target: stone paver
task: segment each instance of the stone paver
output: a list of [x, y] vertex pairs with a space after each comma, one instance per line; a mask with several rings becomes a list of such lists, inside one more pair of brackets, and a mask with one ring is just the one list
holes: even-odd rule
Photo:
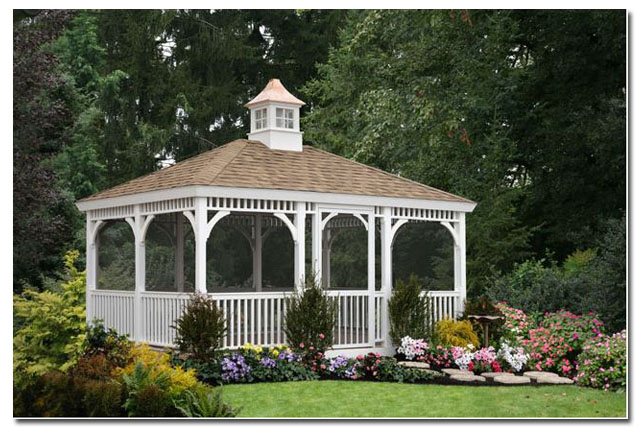
[[397, 363], [399, 364], [397, 365], [406, 366], [404, 367], [423, 369], [428, 369], [430, 368], [429, 364], [423, 362], [411, 361], [402, 361]]
[[494, 378], [494, 382], [495, 382], [503, 384], [529, 384], [531, 381], [531, 379], [527, 377], [521, 376], [507, 375], [503, 375], [505, 376], [498, 376]]
[[536, 378], [537, 385], [538, 384], [575, 384], [573, 383], [575, 382], [568, 378], [557, 376], [542, 376], [544, 377], [540, 377]]
[[475, 375], [471, 374], [473, 375], [454, 375], [450, 376], [450, 379], [459, 381], [464, 382], [471, 382], [476, 381], [481, 382], [485, 382], [486, 380], [484, 377]]
[[499, 376], [514, 376], [514, 374], [513, 373], [499, 372], [484, 372], [486, 373], [481, 373], [481, 376], [491, 380]]
[[449, 368], [445, 368], [447, 369], [442, 369], [442, 373], [443, 372], [451, 376], [452, 375], [473, 375], [473, 372], [468, 371], [464, 370], [455, 369]]
[[523, 373], [523, 376], [530, 378], [537, 379], [541, 377], [557, 377], [559, 376], [555, 373], [551, 372], [539, 371], [528, 371]]

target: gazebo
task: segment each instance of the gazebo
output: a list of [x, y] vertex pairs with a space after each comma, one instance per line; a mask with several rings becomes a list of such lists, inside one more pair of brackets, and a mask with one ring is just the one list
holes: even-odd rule
[[[395, 237], [407, 222], [436, 222], [450, 231], [454, 245], [453, 291], [429, 291], [433, 320], [460, 315], [466, 296], [466, 246], [465, 215], [477, 205], [466, 199], [303, 144], [299, 123], [299, 110], [304, 103], [288, 92], [278, 79], [272, 79], [261, 93], [246, 105], [251, 114], [251, 127], [248, 139], [236, 140], [173, 165], [98, 193], [77, 202], [77, 207], [86, 214], [87, 291], [87, 320], [102, 319], [104, 323], [137, 341], [144, 341], [156, 346], [172, 346], [174, 337], [172, 325], [193, 292], [207, 293], [225, 313], [228, 327], [225, 348], [236, 348], [248, 342], [264, 346], [285, 343], [283, 320], [287, 299], [295, 287], [303, 287], [305, 275], [313, 275], [325, 286], [329, 285], [332, 231], [338, 228], [361, 228], [367, 232], [367, 289], [327, 289], [338, 303], [334, 349], [344, 352], [378, 351], [391, 353], [387, 304], [392, 292], [392, 251]], [[252, 256], [251, 287], [218, 289], [209, 285], [207, 244], [213, 230], [221, 224], [235, 225], [248, 241]], [[132, 290], [119, 290], [99, 285], [100, 230], [113, 221], [127, 222], [133, 233], [135, 261], [135, 284]], [[290, 290], [263, 289], [263, 243], [270, 231], [276, 228], [288, 231], [293, 242], [293, 277]], [[175, 284], [161, 290], [147, 290], [146, 239], [150, 225], [161, 220], [172, 237]], [[193, 233], [194, 259], [193, 290], [185, 284], [185, 238], [189, 229]], [[380, 280], [380, 290], [376, 290], [377, 276]], [[378, 256], [380, 269], [375, 264]]]

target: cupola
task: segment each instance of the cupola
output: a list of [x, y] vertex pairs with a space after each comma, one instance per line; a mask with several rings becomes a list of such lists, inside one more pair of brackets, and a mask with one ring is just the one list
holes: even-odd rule
[[271, 149], [293, 151], [302, 151], [302, 133], [300, 129], [300, 109], [305, 103], [294, 96], [283, 86], [279, 79], [271, 79], [265, 88], [253, 99], [244, 105], [251, 111], [251, 125], [248, 139], [256, 140], [261, 142]]

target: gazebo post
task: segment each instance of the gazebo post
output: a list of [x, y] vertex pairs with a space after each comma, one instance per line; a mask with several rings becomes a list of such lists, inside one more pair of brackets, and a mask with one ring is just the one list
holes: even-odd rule
[[381, 331], [384, 342], [384, 348], [390, 348], [393, 346], [389, 334], [389, 323], [388, 304], [392, 294], [392, 228], [391, 207], [382, 207], [381, 230], [381, 290], [383, 293]]
[[464, 311], [466, 295], [466, 236], [465, 213], [460, 211], [459, 216], [459, 221], [454, 226], [455, 231], [458, 238], [458, 245], [454, 244], [455, 248], [454, 272], [455, 278], [455, 289], [458, 293], [458, 311], [461, 315]]
[[253, 263], [253, 278], [254, 288], [256, 292], [262, 292], [262, 214], [258, 213], [254, 215], [254, 220]]
[[374, 348], [376, 340], [375, 300], [375, 284], [376, 280], [375, 247], [376, 232], [375, 221], [375, 215], [372, 211], [367, 217], [368, 247], [368, 324], [368, 343]]
[[95, 235], [93, 229], [98, 226], [97, 222], [87, 219], [86, 224], [86, 320], [89, 325], [93, 319], [93, 313], [91, 292], [96, 289], [97, 282], [96, 267], [97, 265], [96, 260], [97, 256], [96, 245], [96, 240], [97, 232]]
[[184, 223], [183, 214], [179, 213], [174, 214], [176, 218], [175, 225], [175, 284], [177, 292], [184, 292]]
[[322, 249], [321, 214], [319, 210], [315, 209], [312, 217], [311, 226], [312, 230], [311, 237], [311, 244], [312, 260], [311, 258], [312, 274], [316, 281], [322, 281], [321, 253]]
[[145, 248], [145, 237], [146, 227], [153, 218], [153, 216], [144, 217], [141, 212], [141, 208], [139, 204], [134, 205], [134, 217], [126, 219], [127, 223], [132, 227], [135, 241], [135, 281], [134, 304], [134, 335], [133, 339], [136, 341], [144, 341], [142, 297], [142, 293], [145, 289], [145, 280], [146, 276], [145, 267], [145, 259], [146, 255]]
[[305, 277], [305, 214], [306, 216], [305, 207], [305, 202], [296, 202], [295, 227], [296, 231], [296, 235], [294, 253], [295, 260], [294, 263], [294, 268], [295, 286], [298, 287], [300, 292], [304, 289]]
[[208, 225], [207, 198], [203, 197], [196, 197], [194, 203], [195, 213], [194, 218], [195, 228], [194, 226], [195, 246], [195, 290], [200, 293], [207, 294], [206, 271], [206, 266], [207, 260], [206, 251], [206, 247], [208, 235]]

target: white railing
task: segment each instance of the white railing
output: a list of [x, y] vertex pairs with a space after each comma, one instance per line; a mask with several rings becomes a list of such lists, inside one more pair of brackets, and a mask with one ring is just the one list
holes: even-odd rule
[[458, 312], [458, 305], [459, 293], [456, 291], [428, 291], [427, 295], [430, 299], [430, 319], [432, 326], [437, 322], [443, 319], [448, 318], [456, 319]]
[[369, 292], [366, 290], [331, 290], [327, 293], [333, 298], [337, 305], [337, 317], [334, 332], [334, 349], [352, 347], [357, 347], [368, 346], [369, 342], [368, 332]]
[[[245, 292], [243, 293], [209, 293], [210, 297], [215, 300], [222, 311], [227, 322], [227, 334], [224, 341], [224, 348], [231, 349], [239, 347], [248, 342], [263, 346], [271, 346], [287, 343], [284, 328], [284, 319], [287, 308], [287, 298], [293, 293], [289, 292]], [[376, 291], [374, 299], [374, 318], [373, 341], [369, 335], [369, 292], [365, 290], [330, 290], [329, 294], [337, 304], [337, 316], [334, 334], [334, 349], [349, 348], [370, 347], [372, 342], [382, 342], [386, 334], [383, 330], [382, 314], [385, 303], [382, 291]], [[141, 292], [142, 328], [142, 338], [138, 339], [156, 346], [174, 346], [175, 331], [172, 327], [181, 315], [190, 297], [190, 293], [152, 292]], [[134, 337], [134, 318], [135, 299], [133, 291], [93, 290], [88, 293], [88, 300], [92, 317], [102, 319], [107, 327], [116, 329], [120, 333]], [[455, 291], [430, 291], [426, 294], [430, 300], [430, 315], [432, 324], [444, 318], [455, 318], [458, 310], [459, 294]]]
[[87, 297], [87, 301], [91, 308], [92, 319], [101, 319], [104, 323], [105, 327], [114, 329], [121, 334], [126, 334], [133, 339], [134, 331], [134, 291], [100, 290], [93, 290], [88, 292]]
[[[210, 293], [209, 297], [216, 301], [218, 308], [222, 310], [227, 326], [227, 334], [224, 340], [223, 348], [237, 348], [248, 342], [265, 346], [271, 346], [285, 343], [284, 324], [283, 319], [286, 307], [286, 298], [289, 293], [277, 292], [264, 292], [262, 293]], [[190, 296], [189, 294], [183, 294], [156, 292], [143, 292], [142, 296], [144, 340], [156, 346], [173, 346], [175, 337], [175, 331], [172, 327], [180, 316]]]

